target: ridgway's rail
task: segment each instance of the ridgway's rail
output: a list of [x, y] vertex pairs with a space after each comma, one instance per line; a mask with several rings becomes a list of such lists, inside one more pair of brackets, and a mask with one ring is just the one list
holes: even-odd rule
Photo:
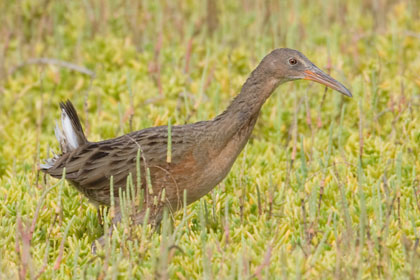
[[[149, 221], [156, 224], [161, 220], [164, 207], [176, 212], [183, 204], [184, 189], [186, 191], [188, 205], [205, 195], [227, 176], [235, 160], [246, 144], [256, 123], [262, 105], [278, 86], [288, 81], [302, 79], [311, 80], [325, 85], [347, 96], [352, 96], [349, 90], [340, 83], [323, 72], [301, 53], [293, 49], [281, 48], [273, 51], [265, 57], [247, 79], [240, 92], [224, 112], [213, 119], [190, 124], [173, 126], [171, 130], [171, 161], [167, 161], [168, 135], [168, 126], [161, 126], [148, 128], [115, 138], [98, 142], [89, 142], [84, 133], [76, 111], [70, 101], [60, 104], [62, 128], [56, 127], [55, 133], [63, 153], [47, 160], [39, 166], [42, 171], [56, 178], [61, 178], [65, 168], [65, 178], [91, 201], [96, 204], [109, 206], [111, 202], [110, 189], [110, 179], [112, 175], [113, 179], [116, 215], [113, 222], [117, 223], [121, 217], [119, 209], [119, 188], [125, 190], [127, 185], [127, 177], [131, 172], [135, 187], [137, 183], [137, 156], [140, 148], [140, 170], [142, 175], [139, 184], [144, 191], [142, 209], [137, 209], [132, 218], [135, 223], [142, 223], [147, 209], [150, 209]], [[147, 171], [150, 175], [151, 186], [147, 182]]]

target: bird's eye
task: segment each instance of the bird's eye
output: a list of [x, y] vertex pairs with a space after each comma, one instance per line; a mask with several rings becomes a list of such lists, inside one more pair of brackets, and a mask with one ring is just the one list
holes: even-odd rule
[[297, 64], [297, 60], [294, 58], [290, 58], [289, 60], [289, 64], [292, 65], [296, 65]]

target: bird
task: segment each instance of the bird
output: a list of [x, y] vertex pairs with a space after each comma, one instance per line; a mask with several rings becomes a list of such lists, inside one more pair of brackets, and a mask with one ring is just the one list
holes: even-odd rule
[[[208, 193], [226, 177], [235, 161], [250, 137], [263, 105], [279, 85], [289, 81], [304, 79], [322, 84], [348, 97], [352, 97], [351, 93], [345, 86], [322, 71], [299, 51], [287, 48], [277, 48], [266, 55], [251, 73], [242, 87], [239, 94], [233, 99], [225, 111], [210, 120], [181, 125], [150, 127], [111, 139], [91, 143], [86, 137], [76, 110], [70, 101], [60, 103], [61, 113], [61, 128], [56, 123], [55, 134], [61, 149], [61, 154], [45, 160], [38, 168], [54, 178], [62, 178], [64, 172], [64, 177], [94, 205], [109, 207], [114, 202], [115, 212], [112, 224], [121, 222], [121, 211], [120, 196], [126, 189], [128, 176], [132, 179], [133, 185], [139, 186], [142, 193], [142, 205], [131, 216], [134, 224], [142, 224], [147, 214], [149, 223], [157, 224], [162, 220], [164, 208], [175, 212], [183, 207], [185, 194], [187, 204], [194, 202]], [[172, 155], [168, 161], [168, 146]], [[113, 192], [111, 193], [111, 179]]]

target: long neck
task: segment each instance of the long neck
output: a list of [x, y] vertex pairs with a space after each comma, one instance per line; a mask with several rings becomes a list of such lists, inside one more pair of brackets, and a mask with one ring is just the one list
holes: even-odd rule
[[243, 86], [239, 95], [235, 98], [224, 112], [216, 117], [213, 122], [217, 127], [217, 131], [218, 143], [220, 143], [222, 147], [232, 140], [239, 142], [237, 145], [240, 149], [238, 152], [243, 148], [251, 134], [262, 106], [279, 84], [280, 82], [266, 74], [261, 67], [257, 67], [251, 74]]

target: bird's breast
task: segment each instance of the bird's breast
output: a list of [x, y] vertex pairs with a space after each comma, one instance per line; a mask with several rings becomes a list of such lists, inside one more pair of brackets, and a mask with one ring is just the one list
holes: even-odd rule
[[235, 141], [230, 141], [221, 151], [214, 151], [210, 150], [207, 152], [200, 151], [199, 155], [195, 156], [191, 154], [188, 161], [186, 161], [184, 166], [188, 171], [182, 179], [183, 184], [187, 192], [188, 203], [192, 203], [207, 194], [218, 184], [225, 178], [231, 169], [232, 166], [243, 147], [242, 143], [238, 143]]

